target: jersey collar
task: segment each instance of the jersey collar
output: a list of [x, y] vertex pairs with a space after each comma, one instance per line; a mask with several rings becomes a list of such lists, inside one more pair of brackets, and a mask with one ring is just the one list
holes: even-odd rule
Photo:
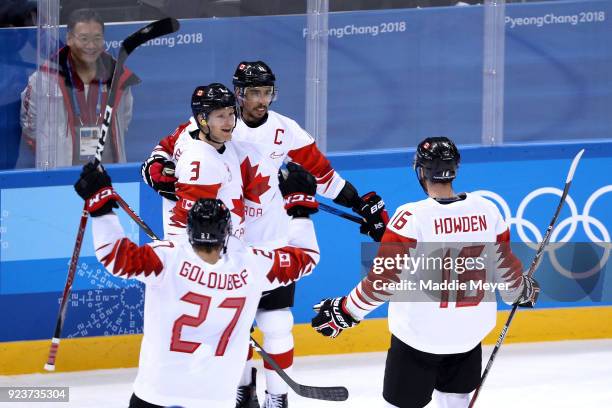
[[467, 194], [465, 193], [459, 193], [453, 197], [447, 198], [434, 198], [434, 200], [440, 204], [446, 205], [449, 204], [456, 202], [465, 200], [467, 198]]
[[241, 119], [246, 126], [250, 128], [256, 128], [264, 124], [267, 120], [269, 116], [269, 113], [265, 113], [267, 114], [260, 120], [256, 122], [248, 122], [244, 120], [245, 119], [241, 117]]

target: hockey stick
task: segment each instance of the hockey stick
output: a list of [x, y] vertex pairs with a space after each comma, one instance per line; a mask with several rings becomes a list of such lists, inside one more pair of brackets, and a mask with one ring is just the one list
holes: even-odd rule
[[[365, 222], [363, 218], [353, 215], [335, 207], [319, 202], [319, 208], [326, 212], [346, 219], [352, 221], [361, 225]], [[282, 168], [280, 171], [284, 175], [282, 176], [286, 178], [288, 174], [288, 170]]]
[[[115, 66], [110, 88], [108, 94], [100, 136], [93, 161], [96, 166], [100, 164], [108, 131], [111, 123], [114, 99], [119, 84], [119, 80], [126, 59], [137, 47], [152, 39], [177, 31], [179, 27], [178, 21], [171, 18], [166, 18], [149, 24], [127, 37], [122, 43]], [[81, 217], [64, 289], [48, 356], [47, 362], [44, 366], [45, 371], [54, 371], [56, 358], [59, 346], [62, 329], [64, 324], [68, 301], [68, 297], [71, 291], [79, 256], [88, 218], [88, 214], [84, 207], [83, 213]], [[123, 200], [123, 205], [128, 206]]]
[[159, 240], [159, 239], [149, 226], [134, 212], [124, 199], [116, 193], [116, 200], [119, 205], [130, 217], [135, 222], [139, 225], [152, 240]]
[[272, 367], [275, 371], [289, 386], [294, 392], [302, 397], [313, 399], [332, 401], [344, 401], [348, 399], [348, 390], [342, 386], [338, 386], [324, 387], [303, 385], [296, 382], [286, 374], [286, 373], [262, 347], [258, 344], [256, 340], [251, 337], [251, 344], [260, 355], [264, 361]]
[[81, 248], [89, 214], [84, 207], [79, 226], [70, 262], [66, 281], [60, 305], [60, 308], [56, 322], [54, 333], [51, 343], [47, 361], [43, 368], [48, 371], [55, 371], [55, 362], [66, 313], [68, 302], [68, 297], [71, 291]]
[[[250, 339], [255, 349], [261, 356], [263, 360], [267, 362], [282, 379], [299, 395], [306, 398], [334, 401], [345, 401], [348, 397], [348, 390], [344, 387], [321, 387], [298, 384], [291, 378], [288, 375], [258, 343], [251, 337]], [[117, 193], [117, 200], [119, 204], [136, 223], [143, 228], [146, 234], [153, 240], [159, 240], [155, 233], [148, 226], [129, 206]]]
[[[55, 362], [66, 313], [68, 302], [68, 297], [71, 291], [84, 235], [89, 214], [84, 208], [81, 218], [70, 263], [66, 281], [60, 305], [60, 309], [56, 323], [54, 334], [52, 339], [47, 362], [44, 366], [45, 371], [55, 371]], [[157, 239], [154, 233], [148, 226], [129, 206], [119, 195], [117, 201], [136, 223], [144, 229], [147, 234], [153, 239]]]
[[[363, 218], [354, 215], [346, 212], [333, 206], [332, 206], [319, 202], [319, 208], [328, 213], [341, 217], [359, 224], [361, 224], [364, 222]], [[174, 169], [169, 169], [163, 169], [163, 174], [167, 176], [174, 176], [175, 172]]]
[[365, 221], [362, 218], [348, 213], [342, 210], [332, 206], [323, 203], [319, 203], [319, 208], [320, 208], [324, 211], [338, 216], [354, 222], [360, 224], [361, 224]]
[[125, 61], [130, 54], [139, 46], [155, 38], [178, 31], [179, 23], [175, 18], [165, 18], [160, 20], [153, 22], [133, 33], [124, 40], [119, 51], [113, 75], [110, 89], [107, 98], [107, 103], [101, 128], [101, 133], [95, 153], [94, 162], [97, 166], [101, 162], [102, 158], [102, 154], [111, 122], [115, 95], [117, 91], [120, 76], [122, 74]]
[[[540, 244], [528, 271], [527, 275], [532, 276], [537, 268], [541, 259], [544, 249], [548, 243], [553, 229], [564, 203], [572, 182], [575, 171], [578, 165], [579, 161], [585, 150], [583, 149], [576, 154], [573, 160], [565, 182], [565, 186], [561, 196], [560, 200], [553, 217]], [[468, 408], [472, 408], [476, 402], [479, 392], [483, 385], [492, 366], [496, 356], [505, 338], [518, 307], [518, 303], [515, 303], [512, 308], [507, 320], [502, 330], [482, 375], [480, 383], [475, 391]]]

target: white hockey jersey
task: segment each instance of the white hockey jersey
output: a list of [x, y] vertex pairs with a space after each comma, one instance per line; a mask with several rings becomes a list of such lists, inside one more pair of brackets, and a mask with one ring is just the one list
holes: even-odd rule
[[[255, 128], [251, 128], [239, 119], [233, 133], [232, 142], [239, 157], [245, 211], [244, 238], [247, 243], [270, 247], [282, 245], [287, 242], [287, 227], [288, 217], [283, 207], [283, 198], [279, 190], [277, 174], [284, 162], [292, 161], [301, 165], [317, 179], [317, 193], [329, 198], [335, 198], [344, 186], [345, 182], [339, 174], [334, 171], [329, 161], [317, 148], [312, 137], [293, 120], [270, 110], [266, 122]], [[162, 139], [152, 152], [151, 156], [161, 156], [170, 160], [175, 160], [175, 151], [178, 140], [185, 138], [184, 133], [198, 129], [192, 117], [189, 122], [178, 128], [174, 134]], [[169, 200], [163, 198], [165, 213], [173, 203]]]
[[[373, 270], [353, 289], [347, 298], [345, 308], [355, 316], [361, 318], [384, 302], [389, 301], [388, 322], [390, 331], [403, 342], [421, 351], [438, 354], [464, 353], [475, 347], [494, 327], [496, 320], [495, 286], [490, 283], [503, 283], [500, 293], [505, 301], [512, 302], [518, 298], [523, 285], [522, 264], [511, 252], [509, 242], [509, 230], [496, 206], [487, 199], [468, 193], [464, 199], [443, 204], [431, 198], [400, 206], [389, 222], [381, 243], [378, 256], [393, 258], [400, 250], [415, 258], [421, 256], [418, 248], [429, 245], [441, 248], [454, 243], [464, 250], [472, 251], [469, 257], [475, 259], [482, 255], [481, 262], [486, 266], [464, 276], [467, 289], [451, 288], [425, 300], [421, 296], [419, 301], [403, 301], [382, 289], [381, 281], [398, 282], [402, 271], [392, 269], [382, 274]], [[403, 290], [426, 290], [428, 278], [438, 282], [442, 277], [430, 277], [423, 268], [416, 272], [415, 286]], [[482, 252], [485, 247], [494, 249], [489, 260]], [[481, 289], [472, 280], [490, 284], [488, 288]], [[492, 243], [486, 246], [477, 243]]]
[[134, 385], [134, 393], [145, 401], [162, 406], [177, 405], [185, 407], [234, 407], [237, 386], [246, 360], [251, 326], [262, 291], [288, 284], [311, 272], [319, 258], [317, 243], [312, 222], [307, 219], [292, 219], [289, 224], [290, 246], [272, 250], [244, 246], [240, 240], [231, 237], [227, 254], [214, 264], [204, 262], [186, 241], [157, 241], [140, 247], [126, 239], [115, 213], [93, 218], [93, 234], [97, 257], [113, 275], [125, 278], [134, 278], [145, 283], [144, 332], [141, 348], [138, 373]]
[[[187, 213], [198, 198], [220, 198], [231, 212], [232, 232], [236, 237], [241, 238], [244, 232], [244, 203], [242, 193], [242, 179], [240, 173], [239, 157], [232, 142], [226, 142], [222, 152], [217, 151], [213, 146], [199, 139], [194, 139], [193, 134], [197, 134], [199, 130], [193, 118], [188, 122], [180, 126], [167, 142], [172, 144], [172, 154], [171, 159], [176, 163], [175, 176], [179, 180], [175, 183], [178, 200], [173, 206], [170, 213], [166, 213], [164, 217], [165, 224], [164, 228], [166, 240], [186, 235]], [[153, 151], [155, 155], [159, 146]]]
[[286, 232], [288, 217], [284, 209], [283, 197], [278, 187], [278, 171], [285, 161], [292, 161], [301, 165], [317, 179], [317, 193], [329, 198], [335, 198], [346, 183], [333, 169], [329, 161], [318, 149], [312, 137], [293, 120], [274, 111], [269, 111], [266, 122], [256, 127], [250, 127], [240, 119], [232, 135], [240, 155], [245, 204], [245, 215], [246, 219], [245, 234], [246, 242], [259, 244], [273, 247], [286, 242]]

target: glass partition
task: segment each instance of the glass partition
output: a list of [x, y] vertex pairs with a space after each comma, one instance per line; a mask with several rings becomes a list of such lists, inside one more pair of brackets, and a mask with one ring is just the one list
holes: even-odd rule
[[[114, 101], [113, 119], [103, 158], [105, 163], [141, 162], [148, 156], [156, 144], [191, 116], [190, 100], [194, 87], [218, 81], [232, 88], [232, 76], [239, 62], [246, 60], [264, 60], [279, 73], [277, 83], [282, 95], [273, 107], [303, 123], [304, 115], [306, 48], [302, 33], [306, 18], [303, 8], [298, 10], [301, 14], [279, 16], [273, 13], [288, 12], [288, 7], [271, 7], [273, 2], [262, 8], [261, 2], [237, 1], [101, 1], [39, 0], [57, 4], [56, 16], [61, 24], [57, 30], [58, 42], [54, 52], [44, 58], [38, 66], [37, 79], [31, 81], [32, 102], [43, 95], [57, 113], [43, 116], [56, 118], [36, 127], [32, 126], [22, 132], [38, 142], [37, 167], [45, 168], [79, 165], [86, 162], [94, 152], [113, 70], [113, 65], [123, 39], [152, 20], [170, 16], [181, 18], [181, 27], [178, 32], [150, 41], [135, 50], [126, 61], [128, 71], [120, 77], [119, 92]], [[34, 109], [29, 109], [26, 115], [32, 123], [39, 123], [41, 115]], [[49, 83], [56, 85], [56, 90], [42, 89]], [[45, 140], [49, 146], [45, 149], [39, 148]], [[42, 79], [43, 87], [35, 86]]]
[[612, 49], [610, 45], [612, 30], [610, 23], [612, 4], [611, 0], [554, 1], [510, 4], [506, 7], [505, 26], [506, 57], [505, 64], [504, 142], [547, 142], [612, 138], [612, 69]]
[[12, 4], [0, 5], [0, 73], [0, 136], [0, 170], [11, 169], [18, 167], [34, 167], [34, 150], [22, 143], [20, 121], [20, 100], [22, 91], [26, 88], [29, 75], [36, 70], [37, 62], [37, 44], [35, 24], [36, 24], [36, 3], [24, 2], [20, 4], [16, 2]]
[[[74, 166], [87, 160], [88, 144], [95, 139], [110, 82], [111, 66], [123, 39], [149, 21], [169, 16], [181, 19], [181, 30], [138, 47], [126, 62], [131, 74], [123, 77], [115, 110], [114, 133], [107, 147], [105, 162], [142, 162], [158, 141], [191, 117], [189, 99], [195, 86], [217, 81], [231, 86], [231, 76], [240, 60], [264, 60], [277, 76], [278, 97], [271, 108], [295, 120], [312, 134], [325, 152], [346, 152], [412, 147], [425, 136], [447, 135], [460, 144], [480, 145], [612, 138], [612, 120], [607, 111], [612, 101], [608, 17], [612, 0], [525, 2], [428, 0], [304, 0], [300, 1], [204, 0], [39, 0], [9, 14], [2, 12], [0, 64], [4, 73], [0, 79], [1, 169]], [[71, 14], [82, 8], [91, 8], [105, 25], [101, 36], [89, 31], [73, 37], [72, 46], [103, 60], [83, 83], [78, 60], [69, 53]], [[34, 22], [38, 5], [38, 27], [23, 27]]]
[[329, 44], [328, 71], [328, 152], [414, 147], [424, 136], [445, 135], [462, 144], [480, 144], [482, 128], [483, 62], [483, 6], [465, 7], [439, 7], [395, 9], [330, 13], [328, 37]]

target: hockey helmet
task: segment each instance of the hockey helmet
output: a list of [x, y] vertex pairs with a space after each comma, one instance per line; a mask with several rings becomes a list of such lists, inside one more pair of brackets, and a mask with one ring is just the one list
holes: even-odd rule
[[192, 245], [208, 247], [212, 247], [221, 246], [225, 248], [231, 229], [231, 221], [230, 212], [223, 202], [218, 199], [211, 199], [207, 198], [197, 200], [189, 211], [188, 215], [187, 230], [189, 241]]
[[431, 137], [423, 140], [417, 147], [414, 158], [413, 165], [420, 183], [425, 189], [423, 178], [433, 183], [447, 183], [452, 181], [456, 176], [456, 171], [459, 165], [460, 159], [460, 154], [454, 142], [446, 137]]
[[191, 101], [191, 108], [195, 119], [201, 113], [206, 120], [210, 113], [215, 110], [230, 107], [236, 108], [236, 100], [232, 91], [222, 84], [218, 83], [212, 83], [205, 86], [199, 86], [194, 90]]
[[233, 85], [240, 88], [266, 86], [274, 86], [276, 78], [270, 67], [264, 61], [241, 61], [238, 65], [233, 76]]

